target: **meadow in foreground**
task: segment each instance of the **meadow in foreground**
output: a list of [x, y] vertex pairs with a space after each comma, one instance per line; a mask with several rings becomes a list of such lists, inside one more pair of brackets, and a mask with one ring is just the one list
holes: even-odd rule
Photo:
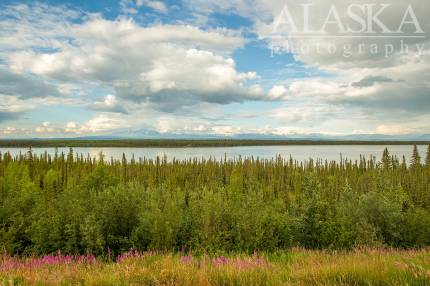
[[3, 256], [0, 261], [0, 285], [7, 285], [430, 285], [430, 250], [411, 251], [381, 250], [366, 249], [352, 252], [333, 252], [296, 250], [268, 254], [213, 256], [203, 255], [196, 257], [192, 255], [129, 251], [110, 262], [89, 255], [81, 256], [65, 256], [60, 254], [38, 258], [19, 259]]
[[[31, 152], [14, 157], [7, 153], [0, 157], [0, 232], [1, 260], [1, 284], [119, 285], [124, 284], [177, 285], [429, 285], [430, 254], [427, 249], [430, 245], [430, 146], [423, 163], [416, 147], [410, 161], [393, 157], [386, 149], [381, 159], [363, 157], [358, 161], [327, 162], [310, 160], [305, 163], [279, 157], [272, 160], [261, 160], [254, 158], [216, 161], [211, 159], [205, 160], [168, 161], [162, 157], [155, 160], [127, 158], [118, 161], [106, 159], [102, 153], [98, 159], [72, 153], [36, 156]], [[393, 249], [360, 251], [356, 249]], [[225, 258], [225, 253], [236, 253]]]

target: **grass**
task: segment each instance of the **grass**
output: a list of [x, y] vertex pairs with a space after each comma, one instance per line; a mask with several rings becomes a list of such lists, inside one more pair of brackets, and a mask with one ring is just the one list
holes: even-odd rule
[[144, 253], [130, 252], [117, 257], [114, 262], [104, 259], [96, 259], [91, 256], [81, 256], [75, 257], [59, 255], [40, 258], [14, 258], [3, 254], [0, 260], [0, 285], [430, 285], [430, 250], [373, 250], [369, 249], [345, 252], [311, 251], [297, 249], [268, 254], [243, 255], [239, 254], [215, 257], [186, 255], [166, 253]]

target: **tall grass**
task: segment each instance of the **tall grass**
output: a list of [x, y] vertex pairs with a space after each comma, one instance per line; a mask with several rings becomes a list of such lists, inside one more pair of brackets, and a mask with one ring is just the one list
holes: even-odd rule
[[66, 256], [60, 255], [37, 258], [14, 258], [3, 254], [0, 261], [0, 285], [7, 285], [430, 285], [430, 250], [412, 250], [406, 251], [379, 249], [380, 250], [365, 249], [352, 252], [333, 252], [296, 249], [294, 250], [248, 256], [240, 254], [232, 254], [224, 256], [215, 256], [201, 255], [146, 252], [142, 253], [135, 251], [122, 254], [114, 259], [100, 258], [96, 259], [91, 256]]

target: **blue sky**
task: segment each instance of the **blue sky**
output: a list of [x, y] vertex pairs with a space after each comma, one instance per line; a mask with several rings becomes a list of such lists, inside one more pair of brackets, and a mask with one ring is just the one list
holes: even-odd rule
[[[401, 53], [399, 41], [362, 39], [352, 37], [301, 39], [275, 36], [273, 32], [286, 6], [295, 21], [304, 15], [295, 1], [235, 0], [231, 1], [181, 0], [64, 1], [7, 1], [0, 2], [0, 137], [73, 137], [101, 135], [131, 134], [137, 137], [152, 131], [165, 135], [233, 136], [243, 134], [273, 135], [286, 137], [319, 133], [327, 135], [378, 134], [400, 135], [429, 133], [430, 101], [428, 92], [430, 67], [428, 38], [403, 43], [411, 46], [408, 54]], [[311, 1], [319, 13], [311, 17], [311, 26], [329, 20], [322, 12], [334, 5], [342, 19], [348, 19], [346, 1], [325, 1]], [[401, 19], [406, 6], [393, 2], [380, 21], [392, 24]], [[409, 3], [415, 10], [417, 22], [424, 18], [422, 2], [414, 0]], [[339, 24], [334, 17], [328, 25], [335, 29]], [[375, 54], [370, 52], [371, 44], [379, 48]], [[421, 28], [426, 32], [428, 24], [423, 22]], [[328, 48], [335, 46], [336, 52], [332, 54]], [[359, 53], [360, 45], [367, 51]]]

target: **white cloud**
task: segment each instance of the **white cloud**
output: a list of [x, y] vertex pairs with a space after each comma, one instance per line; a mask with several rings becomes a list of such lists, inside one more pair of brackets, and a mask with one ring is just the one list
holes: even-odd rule
[[[296, 58], [309, 66], [313, 66], [336, 75], [336, 77], [314, 80], [293, 82], [288, 89], [292, 94], [311, 95], [321, 98], [332, 104], [346, 104], [347, 109], [362, 108], [371, 108], [374, 114], [382, 113], [386, 116], [395, 111], [396, 115], [408, 120], [428, 111], [430, 107], [430, 98], [428, 94], [428, 89], [430, 85], [430, 42], [428, 37], [412, 39], [362, 38], [347, 37], [311, 39], [302, 39], [290, 38], [288, 42], [290, 46], [300, 46], [331, 45], [337, 47], [338, 52], [332, 54], [326, 51], [316, 52], [311, 47], [311, 52], [305, 52], [300, 49], [296, 49], [294, 54]], [[378, 16], [382, 23], [388, 27], [397, 29], [408, 6], [412, 7], [418, 19], [418, 23], [426, 32], [430, 31], [430, 24], [426, 20], [426, 12], [430, 7], [430, 3], [416, 0], [401, 4], [397, 1], [373, 1], [375, 9], [379, 10], [384, 2], [390, 5], [385, 11]], [[343, 22], [348, 24], [347, 8], [349, 4], [356, 4], [355, 1], [324, 0], [322, 1], [311, 1], [314, 14], [310, 19], [310, 28], [320, 26], [325, 19], [324, 11], [328, 11], [331, 5], [335, 5]], [[296, 18], [302, 15], [298, 5], [292, 1], [285, 1]], [[260, 20], [261, 36], [269, 36], [270, 21], [264, 23]], [[286, 44], [285, 38], [279, 42], [269, 37], [273, 46]], [[352, 50], [349, 56], [345, 55], [343, 50], [345, 46], [349, 46]], [[280, 13], [280, 8], [271, 11], [274, 18]], [[401, 53], [403, 46], [408, 46], [408, 53]], [[372, 45], [379, 48], [373, 53], [369, 51]], [[410, 30], [409, 34], [413, 33], [415, 25], [409, 25]], [[360, 45], [365, 47], [362, 53], [358, 51]], [[386, 57], [386, 49], [394, 50]], [[329, 29], [336, 30], [338, 25], [332, 25]], [[375, 30], [381, 30], [378, 23]]]
[[[257, 79], [256, 72], [239, 72], [229, 54], [245, 43], [244, 39], [235, 32], [223, 29], [209, 31], [190, 26], [180, 25], [157, 25], [149, 27], [143, 27], [130, 20], [122, 19], [111, 21], [97, 17], [93, 17], [81, 24], [70, 24], [63, 27], [68, 31], [66, 41], [62, 42], [56, 39], [59, 50], [47, 53], [38, 51], [24, 50], [8, 53], [8, 61], [13, 72], [22, 74], [31, 73], [43, 78], [62, 83], [102, 83], [112, 87], [118, 100], [153, 103], [153, 108], [171, 112], [185, 106], [194, 105], [200, 102], [224, 104], [249, 100], [263, 100], [261, 88], [254, 85], [248, 85], [248, 81]], [[94, 107], [101, 110], [111, 107], [102, 102], [97, 102]], [[16, 25], [27, 25], [17, 20]]]
[[0, 93], [0, 122], [15, 120], [19, 118], [22, 114], [36, 107], [36, 103], [34, 100], [24, 100], [20, 99], [15, 96], [8, 95], [4, 95]]
[[401, 135], [408, 134], [410, 131], [410, 129], [406, 129], [403, 127], [396, 125], [379, 125], [378, 127], [377, 125], [376, 132], [379, 134], [386, 134]]
[[[143, 26], [123, 16], [115, 20], [102, 19], [100, 15], [90, 15], [60, 6], [50, 6], [37, 3], [29, 6], [23, 4], [8, 6], [0, 12], [0, 122], [16, 119], [39, 104], [57, 103], [78, 105], [98, 111], [95, 117], [87, 122], [62, 127], [60, 132], [75, 133], [94, 133], [132, 126], [143, 126], [164, 132], [226, 134], [257, 132], [273, 132], [277, 134], [300, 132], [366, 130], [377, 132], [402, 132], [393, 127], [405, 121], [401, 129], [419, 131], [414, 126], [424, 127], [430, 105], [428, 93], [430, 85], [430, 56], [428, 39], [412, 41], [411, 44], [425, 44], [423, 52], [412, 52], [407, 55], [396, 53], [387, 58], [367, 53], [361, 54], [354, 52], [347, 58], [340, 52], [334, 54], [294, 51], [295, 59], [302, 62], [305, 68], [327, 72], [328, 76], [293, 79], [282, 76], [274, 86], [263, 85], [268, 92], [264, 92], [259, 76], [253, 71], [239, 71], [233, 58], [233, 52], [247, 43], [239, 31], [224, 29], [210, 30], [182, 24], [157, 24]], [[209, 17], [214, 13], [236, 14], [252, 19], [254, 32], [270, 46], [283, 48], [282, 44], [269, 36], [273, 28], [272, 23], [286, 2], [282, 0], [223, 0], [219, 1], [185, 0], [196, 17]], [[240, 103], [248, 100], [287, 101], [287, 107], [276, 108], [254, 122], [254, 126], [245, 127], [243, 122], [232, 124], [217, 122], [212, 118], [212, 108], [222, 104]], [[146, 6], [161, 13], [169, 12], [167, 5], [160, 1], [142, 0], [122, 0], [121, 6], [127, 15], [137, 13], [138, 6]], [[300, 43], [322, 44], [357, 45], [361, 40], [348, 38], [304, 40]], [[331, 4], [338, 5], [342, 20], [348, 0], [314, 0], [315, 10], [322, 11]], [[430, 4], [420, 0], [411, 0], [419, 19], [425, 16]], [[107, 96], [99, 100], [88, 96], [89, 87], [102, 88]], [[380, 17], [390, 25], [397, 22], [400, 8], [390, 13]], [[261, 127], [263, 120], [268, 117], [283, 126]], [[311, 17], [312, 26], [324, 20], [325, 14]], [[58, 129], [54, 126], [37, 126], [45, 133], [51, 128]], [[422, 22], [424, 31], [430, 30], [430, 21]], [[287, 4], [298, 7], [297, 1], [287, 0]], [[400, 7], [406, 4], [388, 0]], [[299, 45], [298, 39], [292, 39], [291, 44]], [[379, 44], [385, 44], [387, 40], [374, 40]], [[298, 16], [300, 11], [294, 10], [294, 16]], [[364, 40], [364, 44], [370, 44], [371, 40]]]
[[222, 135], [231, 136], [239, 134], [242, 132], [242, 128], [241, 127], [233, 126], [214, 126], [212, 129], [213, 133], [217, 135]]
[[123, 118], [119, 117], [115, 117], [104, 114], [100, 114], [83, 124], [77, 131], [77, 133], [95, 133], [114, 130], [115, 129], [123, 127], [127, 127], [128, 125]]
[[[45, 95], [44, 104], [70, 104], [83, 106], [101, 112], [95, 118], [74, 128], [67, 127], [62, 131], [71, 132], [101, 132], [105, 130], [119, 128], [135, 122], [132, 118], [150, 110], [157, 110], [178, 115], [183, 112], [199, 114], [208, 113], [198, 108], [204, 105], [206, 110], [212, 105], [226, 104], [251, 100], [270, 100], [279, 99], [274, 97], [275, 87], [270, 95], [265, 97], [263, 87], [255, 82], [260, 79], [254, 71], [244, 72], [238, 71], [231, 54], [246, 43], [240, 32], [221, 28], [212, 30], [181, 24], [142, 26], [130, 19], [123, 17], [113, 20], [104, 19], [99, 16], [70, 11], [64, 7], [56, 7], [40, 4], [30, 5], [9, 6], [1, 12], [0, 25], [6, 27], [1, 33], [4, 38], [19, 39], [19, 41], [0, 42], [0, 50], [7, 49], [5, 53], [0, 53], [0, 59], [3, 57], [10, 70], [3, 71], [12, 77], [27, 80], [27, 84], [10, 84], [10, 87], [27, 86], [21, 90], [14, 90], [14, 96], [32, 100], [32, 104]], [[113, 92], [103, 99], [95, 102], [85, 98], [89, 89], [102, 86]], [[163, 3], [155, 1], [142, 1], [137, 3], [127, 0], [123, 0], [120, 5], [125, 9], [146, 5], [163, 12]], [[48, 127], [39, 126], [38, 132], [46, 132]], [[4, 114], [4, 118], [16, 118], [15, 114]], [[203, 125], [197, 128], [190, 127], [191, 131], [201, 131]], [[4, 89], [9, 85], [3, 84], [0, 88]], [[176, 130], [188, 130], [177, 126]], [[130, 9], [127, 13], [133, 13]]]
[[6, 135], [9, 135], [14, 134], [18, 132], [17, 128], [8, 126], [8, 127], [2, 129], [2, 133]]
[[66, 124], [66, 128], [65, 131], [68, 132], [72, 132], [78, 128], [78, 126], [76, 122], [72, 121], [71, 121]]
[[75, 21], [85, 16], [81, 11], [73, 9], [68, 9], [67, 7], [59, 5], [50, 5], [41, 3], [36, 1], [31, 5], [20, 4], [12, 5], [4, 5], [0, 11], [0, 56], [6, 55], [10, 52], [19, 49], [23, 50], [38, 47], [42, 49], [54, 50], [62, 47], [64, 40], [69, 39], [70, 34], [69, 28], [71, 21]]
[[4, 68], [0, 64], [0, 95], [4, 95], [13, 96], [17, 97], [21, 99], [40, 98], [53, 97], [57, 97], [61, 96], [60, 92], [55, 86], [48, 83], [44, 80], [40, 78], [32, 76], [14, 73]]
[[[408, 120], [430, 110], [430, 100], [428, 94], [430, 83], [430, 41], [428, 37], [412, 39], [360, 38], [350, 36], [334, 38], [300, 38], [288, 37], [292, 30], [291, 26], [283, 25], [276, 33], [284, 32], [283, 36], [273, 34], [276, 19], [286, 4], [298, 29], [303, 28], [303, 5], [294, 0], [237, 0], [216, 2], [196, 0], [187, 0], [188, 5], [195, 11], [208, 15], [230, 11], [252, 20], [254, 24], [253, 28], [260, 38], [268, 41], [268, 47], [277, 49], [278, 53], [287, 52], [287, 48], [294, 47], [293, 54], [296, 60], [303, 62], [305, 66], [331, 73], [331, 77], [293, 80], [283, 91], [278, 87], [273, 87], [269, 94], [282, 93], [290, 97], [306, 96], [327, 104], [344, 105], [352, 113], [356, 113], [357, 109], [372, 108], [374, 114], [383, 113], [387, 110], [403, 111], [398, 115]], [[378, 17], [383, 25], [396, 30], [399, 26], [408, 6], [411, 6], [420, 26], [426, 33], [430, 32], [430, 22], [426, 20], [430, 5], [429, 1], [414, 0], [406, 2], [374, 0], [369, 3], [358, 3], [352, 0], [313, 0], [306, 2], [310, 5], [309, 30], [317, 30], [322, 27], [332, 6], [336, 8], [344, 26], [351, 25], [355, 30], [358, 23], [348, 17], [348, 5], [353, 4], [372, 4], [376, 14], [384, 4], [390, 5]], [[338, 25], [330, 24], [326, 27], [329, 32], [336, 32]], [[404, 30], [409, 29], [409, 34], [413, 34], [416, 26], [409, 24]], [[402, 54], [401, 44], [408, 45], [409, 53]], [[337, 51], [333, 53], [328, 52], [327, 46], [335, 46]], [[378, 23], [374, 23], [375, 31], [383, 30]], [[370, 52], [371, 45], [376, 45], [376, 52]], [[386, 58], [386, 49], [393, 49]], [[364, 45], [363, 52], [359, 51], [360, 45]], [[366, 16], [362, 12], [361, 17]]]
[[49, 134], [54, 133], [59, 131], [54, 127], [52, 127], [50, 122], [43, 122], [39, 127], [38, 125], [35, 129], [35, 132], [39, 134]]
[[270, 98], [275, 99], [282, 99], [286, 97], [287, 95], [288, 90], [282, 85], [276, 85], [272, 87], [273, 88], [269, 90], [268, 95]]
[[[216, 1], [198, 0], [184, 0], [184, 4], [192, 11], [196, 14], [196, 17], [203, 18], [207, 21], [207, 17], [214, 13], [233, 14], [237, 14], [243, 16], [254, 18], [258, 15], [262, 15], [266, 13], [263, 5], [256, 6], [258, 3], [258, 1], [248, 0], [220, 0]], [[265, 1], [269, 6], [271, 1]]]
[[167, 7], [164, 3], [160, 1], [142, 0], [137, 0], [136, 3], [138, 7], [142, 6], [146, 6], [161, 13], [166, 13], [168, 12], [168, 8]]
[[116, 97], [116, 96], [110, 94], [104, 97], [103, 101], [98, 101], [93, 104], [92, 107], [95, 110], [107, 112], [120, 113], [127, 114], [128, 112], [118, 101]]
[[72, 122], [68, 122], [66, 126], [67, 128], [71, 128], [72, 129], [77, 128], [77, 124], [75, 122], [71, 121]]
[[32, 102], [22, 100], [14, 96], [6, 95], [1, 95], [0, 93], [0, 112], [23, 112], [27, 111], [31, 109], [35, 106], [35, 102], [31, 103]]

